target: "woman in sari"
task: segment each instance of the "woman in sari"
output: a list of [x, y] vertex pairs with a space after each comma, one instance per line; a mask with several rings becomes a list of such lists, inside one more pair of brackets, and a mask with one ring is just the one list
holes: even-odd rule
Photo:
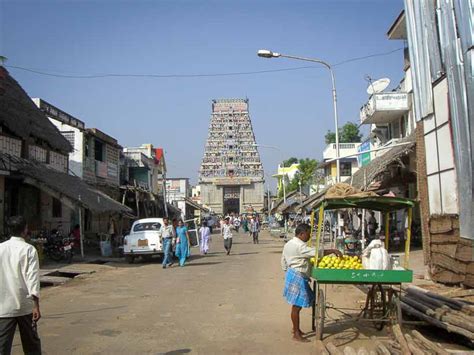
[[206, 221], [202, 222], [202, 226], [199, 231], [200, 233], [200, 250], [201, 254], [207, 254], [209, 250], [209, 244], [211, 236], [210, 229], [207, 225]]
[[181, 267], [185, 265], [186, 260], [190, 255], [190, 250], [189, 239], [188, 228], [184, 224], [182, 220], [180, 220], [176, 229], [177, 238], [175, 255], [179, 260], [179, 264]]

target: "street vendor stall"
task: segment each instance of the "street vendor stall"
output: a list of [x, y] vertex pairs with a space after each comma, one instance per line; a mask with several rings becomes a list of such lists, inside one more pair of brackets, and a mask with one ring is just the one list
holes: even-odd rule
[[[323, 196], [312, 205], [313, 215], [312, 221], [314, 221], [314, 213], [319, 210], [319, 215], [316, 242], [316, 253], [311, 276], [313, 280], [313, 288], [315, 295], [315, 301], [313, 305], [313, 312], [312, 323], [317, 339], [322, 339], [327, 308], [329, 307], [325, 300], [325, 292], [321, 286], [331, 284], [342, 284], [365, 285], [369, 287], [364, 307], [354, 320], [373, 322], [377, 329], [381, 330], [387, 322], [401, 323], [400, 293], [402, 283], [411, 282], [414, 274], [409, 268], [409, 257], [411, 232], [410, 230], [412, 211], [414, 204], [412, 200], [403, 198], [380, 196], [372, 194], [361, 193], [347, 196], [335, 197]], [[331, 210], [348, 209], [368, 209], [382, 212], [385, 216], [385, 228], [386, 234], [384, 246], [388, 250], [389, 213], [396, 210], [407, 209], [408, 213], [407, 235], [405, 247], [405, 256], [403, 268], [396, 261], [392, 270], [390, 266], [383, 269], [363, 269], [359, 257], [346, 255], [342, 258], [334, 260], [323, 258], [319, 261], [318, 252], [321, 246], [321, 232], [323, 228], [321, 224], [324, 220], [324, 211]], [[339, 310], [336, 306], [330, 307]], [[379, 242], [381, 247], [384, 245]]]

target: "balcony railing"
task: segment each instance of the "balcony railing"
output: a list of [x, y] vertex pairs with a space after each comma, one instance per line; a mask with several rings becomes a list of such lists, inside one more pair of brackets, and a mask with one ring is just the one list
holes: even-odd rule
[[[344, 156], [357, 153], [357, 150], [361, 143], [339, 143], [339, 150], [340, 156]], [[334, 143], [327, 145], [324, 151], [323, 152], [323, 157], [325, 160], [332, 159], [336, 158], [336, 145], [337, 144]]]
[[403, 114], [407, 112], [409, 108], [408, 99], [408, 94], [401, 92], [388, 92], [386, 93], [377, 93], [372, 95], [364, 106], [360, 109], [360, 120], [362, 124], [386, 124], [400, 118]]

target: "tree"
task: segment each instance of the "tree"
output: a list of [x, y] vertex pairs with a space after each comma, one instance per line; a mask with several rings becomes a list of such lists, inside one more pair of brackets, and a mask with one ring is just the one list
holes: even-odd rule
[[297, 163], [298, 163], [298, 159], [294, 157], [290, 157], [289, 159], [283, 161], [283, 167], [290, 167], [292, 164]]
[[[339, 128], [339, 143], [354, 143], [361, 142], [362, 138], [362, 134], [360, 133], [359, 128], [357, 124], [351, 122], [347, 122], [342, 128]], [[325, 140], [326, 144], [335, 143], [335, 133], [331, 131], [328, 131], [325, 136]]]
[[[290, 158], [297, 160], [292, 163], [299, 163], [299, 170], [291, 180], [285, 185], [286, 195], [293, 191], [299, 190], [299, 186], [300, 182], [302, 187], [312, 184], [314, 181], [317, 167], [319, 163], [314, 159], [306, 158], [302, 159]], [[279, 192], [279, 197], [283, 197], [283, 193], [282, 188]]]
[[318, 164], [318, 163], [315, 159], [305, 158], [299, 160], [299, 174], [298, 179], [301, 180], [301, 185], [304, 186], [308, 185], [312, 183], [315, 175]]

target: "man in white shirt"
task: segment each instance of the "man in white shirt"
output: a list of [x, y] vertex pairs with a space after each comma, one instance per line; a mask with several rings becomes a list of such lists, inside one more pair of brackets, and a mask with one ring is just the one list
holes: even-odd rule
[[25, 242], [29, 230], [23, 216], [11, 217], [8, 223], [12, 235], [9, 240], [0, 244], [0, 354], [10, 354], [16, 327], [19, 327], [23, 350], [25, 354], [41, 354], [41, 343], [37, 331], [36, 325], [41, 316], [39, 305], [39, 292], [40, 288], [39, 271], [39, 262], [37, 252], [33, 246]]
[[232, 231], [232, 227], [230, 224], [230, 219], [226, 218], [223, 225], [221, 230], [223, 238], [224, 238], [224, 247], [227, 251], [227, 255], [229, 255], [232, 247], [232, 236], [233, 238]]
[[163, 224], [161, 227], [159, 232], [163, 250], [164, 254], [162, 265], [163, 269], [169, 267], [173, 264], [172, 259], [172, 248], [175, 243], [176, 236], [175, 231], [173, 226], [169, 224], [169, 219], [165, 217], [163, 220]]
[[[316, 252], [315, 248], [310, 247], [306, 244], [311, 236], [311, 227], [307, 224], [299, 224], [295, 231], [295, 237], [285, 244], [281, 259], [281, 264], [282, 268], [286, 273], [283, 295], [292, 307], [291, 312], [291, 319], [293, 326], [293, 339], [302, 342], [308, 342], [309, 340], [303, 337], [304, 333], [300, 329], [300, 312], [303, 307], [310, 307], [314, 298], [314, 294], [310, 287], [309, 282], [312, 266], [310, 263], [310, 258], [315, 256]], [[321, 255], [334, 253], [341, 256], [341, 253], [337, 250], [321, 250], [317, 253]]]

